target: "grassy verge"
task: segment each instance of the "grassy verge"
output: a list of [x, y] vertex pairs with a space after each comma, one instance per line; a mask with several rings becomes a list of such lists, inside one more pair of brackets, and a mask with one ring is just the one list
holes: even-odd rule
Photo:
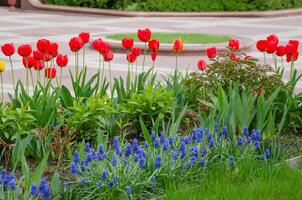
[[[182, 38], [185, 44], [186, 43], [194, 43], [201, 44], [218, 43], [222, 43], [227, 42], [230, 38], [230, 36], [218, 35], [200, 34], [190, 33], [186, 34], [182, 33], [152, 33], [152, 38], [156, 38], [157, 39], [162, 43], [172, 43], [175, 38]], [[135, 39], [136, 42], [138, 42], [137, 34], [131, 33], [127, 34], [115, 34], [107, 36], [107, 38], [117, 40], [121, 40], [126, 37], [130, 37]]]
[[212, 169], [205, 173], [198, 182], [177, 183], [173, 183], [168, 187], [167, 192], [166, 200], [188, 200], [186, 199], [195, 200], [235, 200], [239, 199], [252, 200], [295, 200], [302, 199], [302, 169], [293, 169], [286, 165], [277, 165], [261, 166], [250, 163], [250, 166], [247, 165], [238, 167], [231, 172], [230, 171], [219, 168]]

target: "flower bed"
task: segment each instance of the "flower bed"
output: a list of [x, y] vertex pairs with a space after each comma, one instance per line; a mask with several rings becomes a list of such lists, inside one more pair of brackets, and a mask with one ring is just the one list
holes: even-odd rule
[[[198, 71], [189, 74], [179, 72], [177, 60], [182, 53], [185, 45], [181, 38], [175, 38], [171, 50], [175, 56], [176, 60], [174, 73], [167, 75], [160, 82], [156, 73], [157, 59], [160, 55], [161, 43], [156, 39], [152, 39], [152, 31], [148, 28], [138, 30], [138, 39], [145, 44], [144, 48], [137, 47], [133, 38], [124, 38], [121, 45], [127, 53], [125, 59], [129, 65], [127, 77], [112, 77], [110, 62], [115, 58], [109, 43], [100, 38], [92, 41], [92, 47], [98, 53], [99, 65], [97, 73], [87, 80], [85, 62], [85, 52], [90, 40], [90, 34], [84, 32], [70, 39], [69, 47], [75, 58], [74, 68], [70, 70], [71, 89], [62, 84], [62, 70], [68, 67], [69, 59], [68, 55], [59, 54], [57, 43], [44, 39], [37, 40], [37, 50], [32, 51], [32, 46], [27, 44], [20, 45], [17, 51], [23, 62], [26, 74], [26, 83], [15, 79], [11, 70], [11, 79], [14, 89], [9, 102], [3, 102], [3, 89], [0, 116], [0, 132], [1, 164], [7, 169], [2, 171], [0, 179], [1, 190], [0, 199], [123, 199], [168, 198], [170, 188], [181, 186], [180, 182], [187, 182], [189, 186], [196, 182], [202, 187], [201, 178], [217, 172], [221, 169], [236, 174], [255, 176], [248, 172], [258, 165], [270, 174], [269, 168], [286, 160], [287, 146], [281, 145], [281, 137], [288, 137], [288, 131], [295, 135], [301, 128], [302, 94], [295, 93], [295, 86], [301, 78], [294, 65], [298, 57], [299, 40], [291, 40], [285, 45], [279, 44], [279, 38], [273, 34], [257, 42], [256, 46], [264, 55], [264, 64], [267, 56], [272, 56], [275, 65], [261, 64], [254, 58], [241, 52], [240, 40], [230, 39], [226, 52], [221, 52], [215, 47], [206, 48], [206, 56], [210, 59], [210, 63], [200, 59], [196, 65]], [[14, 44], [8, 43], [1, 46], [3, 54], [9, 58], [11, 69], [15, 66], [11, 59], [15, 52]], [[287, 83], [282, 80], [285, 67], [284, 62], [290, 63], [290, 78]], [[135, 69], [138, 56], [143, 56], [142, 71]], [[0, 60], [0, 69], [1, 81], [7, 64]], [[109, 78], [104, 76], [105, 64], [109, 67]], [[298, 182], [302, 176], [297, 169], [297, 177], [293, 180]], [[146, 59], [152, 59], [152, 66], [146, 66]], [[34, 93], [29, 93], [31, 85]], [[280, 169], [290, 170], [278, 165]]]

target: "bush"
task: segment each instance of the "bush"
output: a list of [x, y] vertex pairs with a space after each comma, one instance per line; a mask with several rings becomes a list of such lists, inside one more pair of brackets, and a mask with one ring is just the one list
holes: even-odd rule
[[261, 10], [259, 11], [268, 10], [273, 10], [294, 8], [302, 6], [302, 0], [289, 0], [285, 1], [281, 0], [176, 0], [178, 1], [172, 0], [115, 0], [111, 1], [107, 0], [46, 0], [47, 3], [54, 4], [66, 5], [88, 7], [100, 8], [119, 9], [134, 10], [151, 11], [170, 11], [187, 12], [210, 11], [238, 11]]

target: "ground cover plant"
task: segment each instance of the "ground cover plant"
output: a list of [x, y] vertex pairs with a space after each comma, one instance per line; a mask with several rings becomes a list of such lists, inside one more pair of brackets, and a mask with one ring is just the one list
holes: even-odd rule
[[[225, 51], [219, 53], [215, 47], [209, 47], [205, 52], [211, 63], [199, 59], [196, 72], [179, 73], [178, 59], [185, 45], [181, 38], [174, 39], [171, 51], [175, 54], [175, 72], [161, 77], [156, 72], [157, 58], [160, 54], [160, 41], [154, 37], [149, 28], [137, 30], [138, 41], [145, 43], [145, 49], [137, 48], [133, 38], [123, 38], [121, 44], [127, 53], [125, 59], [129, 65], [127, 77], [112, 77], [110, 62], [115, 58], [109, 43], [99, 38], [90, 42], [100, 61], [97, 73], [88, 77], [85, 62], [85, 49], [89, 46], [90, 34], [83, 32], [69, 40], [69, 47], [76, 60], [70, 61], [68, 55], [60, 55], [58, 44], [46, 39], [38, 39], [35, 51], [29, 44], [20, 45], [17, 50], [23, 62], [25, 73], [25, 82], [15, 80], [13, 70], [9, 71], [14, 89], [9, 95], [9, 101], [4, 101], [3, 89], [1, 90], [0, 131], [0, 164], [2, 170], [0, 176], [0, 199], [163, 199], [173, 199], [177, 193], [172, 192], [186, 186], [186, 190], [192, 192], [192, 198], [199, 198], [199, 193], [207, 193], [208, 198], [238, 198], [229, 187], [223, 187], [215, 194], [216, 186], [211, 190], [207, 189], [208, 185], [214, 185], [219, 182], [242, 187], [238, 180], [248, 178], [251, 187], [246, 194], [257, 192], [258, 197], [288, 199], [300, 198], [301, 193], [297, 190], [301, 176], [301, 170], [292, 169], [283, 161], [291, 155], [298, 155], [301, 151], [299, 140], [293, 145], [292, 138], [300, 138], [299, 133], [302, 127], [302, 93], [296, 92], [295, 88], [301, 76], [295, 67], [295, 62], [298, 58], [299, 41], [291, 40], [285, 45], [280, 44], [278, 36], [271, 34], [266, 39], [257, 41], [256, 47], [264, 56], [263, 64], [254, 58], [241, 52], [239, 40], [231, 39]], [[11, 57], [16, 56], [15, 46], [11, 43], [1, 45], [2, 53], [9, 58], [8, 67], [15, 69]], [[290, 173], [295, 173], [291, 178], [295, 191], [287, 195], [287, 188], [281, 190], [283, 177]], [[71, 85], [70, 89], [62, 84], [62, 70], [69, 70]], [[281, 191], [264, 188], [265, 183], [272, 183], [272, 175], [276, 175], [275, 186]], [[283, 81], [286, 63], [290, 63], [289, 81]], [[1, 80], [7, 64], [0, 60], [0, 70]], [[267, 56], [272, 56], [275, 65], [266, 64]], [[143, 61], [138, 69], [137, 56], [143, 56]], [[109, 77], [104, 77], [105, 65], [108, 65]], [[145, 64], [146, 58], [152, 60], [152, 67]], [[70, 62], [74, 62], [74, 68], [70, 66]], [[258, 182], [260, 188], [254, 188]], [[256, 178], [263, 173], [263, 178]]]

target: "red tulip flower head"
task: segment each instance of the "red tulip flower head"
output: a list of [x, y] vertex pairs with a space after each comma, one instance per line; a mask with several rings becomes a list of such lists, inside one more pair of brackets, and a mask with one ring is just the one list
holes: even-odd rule
[[103, 55], [110, 51], [110, 44], [106, 42], [102, 41], [98, 47], [98, 49], [99, 53], [103, 54]]
[[93, 41], [92, 44], [93, 49], [97, 50], [98, 52], [99, 47], [103, 41], [102, 39], [97, 39]]
[[284, 56], [286, 54], [285, 51], [285, 47], [283, 45], [279, 45], [281, 46], [278, 46], [276, 51], [276, 55], [280, 57]]
[[135, 47], [130, 51], [136, 56], [140, 56], [141, 54], [141, 48], [137, 47]]
[[36, 60], [31, 56], [27, 57], [23, 57], [22, 61], [25, 68], [30, 68], [34, 67], [34, 66], [36, 62]]
[[268, 42], [274, 42], [277, 46], [279, 43], [279, 38], [274, 34], [272, 34], [268, 36], [267, 39]]
[[276, 43], [273, 41], [268, 41], [267, 44], [266, 51], [269, 55], [270, 54], [274, 53], [277, 49], [277, 43]]
[[63, 55], [59, 54], [56, 59], [56, 61], [57, 65], [61, 67], [65, 67], [68, 63], [68, 56], [67, 55]]
[[80, 51], [84, 44], [81, 38], [77, 37], [73, 37], [70, 41], [69, 44], [70, 49], [72, 52], [76, 52]]
[[109, 50], [110, 51], [108, 51], [103, 54], [104, 60], [104, 61], [108, 62], [112, 61], [114, 57], [113, 53]]
[[248, 55], [244, 57], [244, 60], [252, 60], [254, 58], [252, 56], [248, 56]]
[[127, 61], [130, 63], [131, 63], [135, 62], [137, 57], [136, 56], [136, 55], [131, 52], [129, 52], [126, 57]]
[[153, 39], [149, 41], [148, 46], [149, 50], [153, 52], [157, 52], [158, 51], [160, 46], [160, 42], [156, 39]]
[[204, 71], [207, 67], [207, 63], [203, 60], [202, 59], [198, 61], [197, 65], [198, 69]]
[[147, 28], [145, 29], [139, 29], [138, 32], [138, 37], [141, 42], [148, 42], [150, 40], [151, 36], [151, 30]]
[[43, 60], [43, 53], [38, 50], [34, 51], [33, 52], [33, 56], [35, 60], [40, 61], [38, 60]]
[[180, 38], [176, 38], [173, 42], [173, 46], [172, 51], [179, 54], [180, 53], [182, 52], [183, 48], [183, 40]]
[[41, 39], [37, 41], [37, 45], [36, 45], [38, 50], [43, 53], [48, 52], [50, 43], [50, 41], [46, 39]]
[[2, 51], [5, 56], [12, 56], [15, 52], [15, 48], [13, 44], [11, 43], [7, 43], [1, 46]]
[[240, 42], [239, 40], [235, 39], [230, 39], [229, 42], [229, 48], [233, 50], [239, 50]]
[[134, 43], [134, 39], [132, 38], [124, 38], [122, 41], [122, 45], [124, 49], [129, 49], [133, 48]]
[[44, 52], [43, 57], [45, 61], [45, 62], [49, 62], [52, 58], [52, 56], [50, 54], [46, 53], [45, 54]]
[[157, 52], [152, 52], [151, 54], [151, 58], [154, 63], [157, 57]]
[[18, 50], [18, 54], [23, 57], [27, 57], [31, 55], [32, 51], [32, 49], [31, 45], [24, 44], [24, 45], [19, 46]]
[[52, 79], [56, 77], [56, 69], [54, 68], [46, 68], [45, 73], [45, 77], [49, 79]]
[[81, 38], [81, 39], [85, 45], [86, 44], [89, 42], [90, 38], [90, 33], [88, 32], [82, 32], [79, 34], [79, 38]]
[[229, 56], [231, 60], [235, 61], [237, 61], [235, 62], [240, 61], [240, 57], [236, 56], [233, 52], [232, 54], [229, 55], [231, 56]]
[[256, 45], [257, 49], [261, 52], [265, 52], [267, 47], [267, 40], [261, 40], [257, 41]]
[[57, 56], [58, 54], [58, 44], [56, 43], [50, 43], [49, 45], [48, 52], [53, 58]]
[[217, 48], [215, 47], [210, 47], [212, 48], [207, 48], [206, 53], [208, 57], [208, 58], [212, 58], [216, 57], [217, 53]]
[[43, 69], [44, 68], [44, 64], [43, 60], [39, 60], [35, 62], [34, 69], [37, 71], [39, 71]]

